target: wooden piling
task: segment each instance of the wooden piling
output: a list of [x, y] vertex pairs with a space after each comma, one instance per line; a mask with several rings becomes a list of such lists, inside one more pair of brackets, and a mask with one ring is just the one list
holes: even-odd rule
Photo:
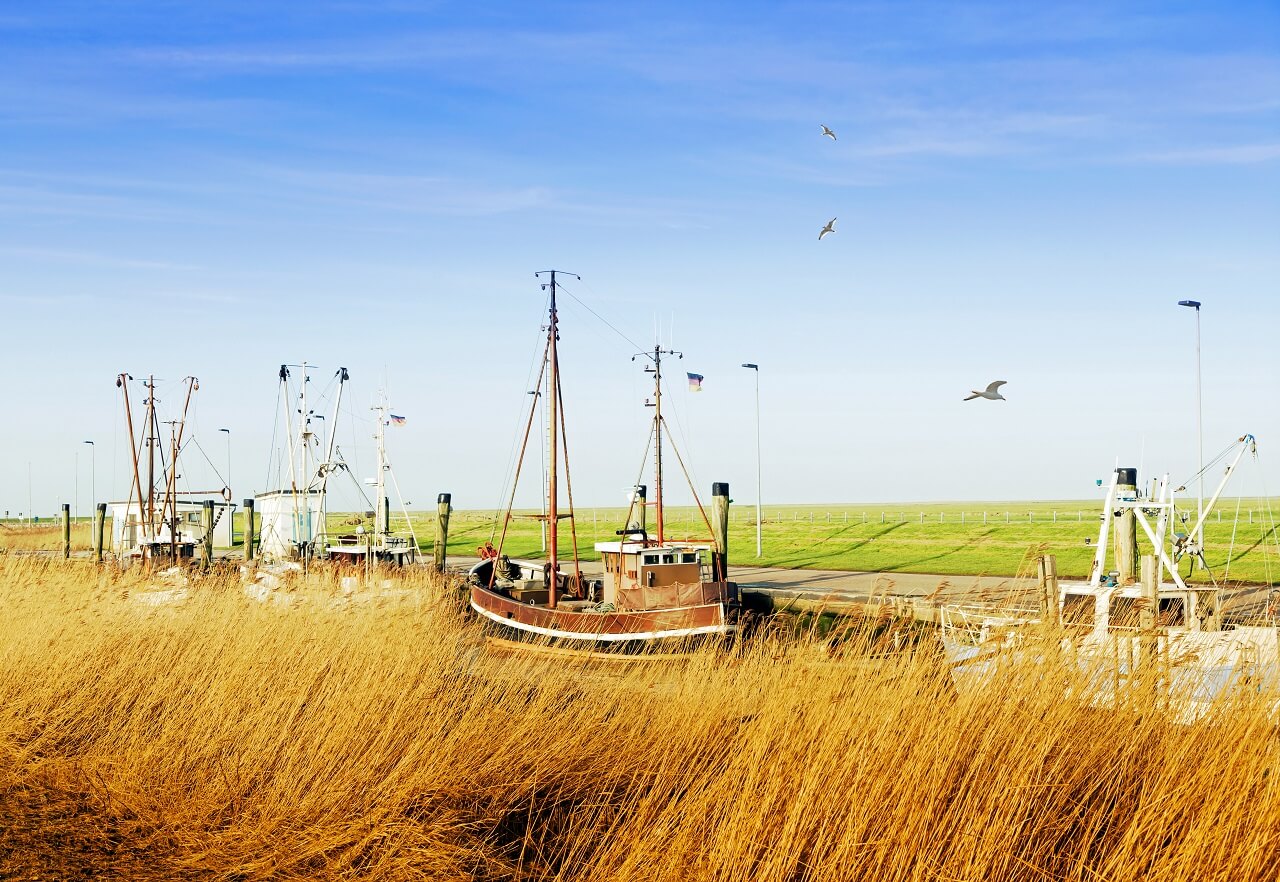
[[95, 560], [100, 563], [103, 558], [105, 525], [107, 505], [106, 503], [98, 503], [95, 508], [93, 527], [94, 538], [93, 543]]
[[201, 561], [202, 567], [207, 568], [211, 565], [213, 554], [214, 506], [214, 500], [204, 500], [202, 506], [202, 522]]
[[[1134, 583], [1138, 574], [1137, 535], [1137, 523], [1134, 509], [1130, 507], [1120, 509], [1121, 513], [1116, 525], [1116, 561], [1120, 586]], [[1137, 498], [1137, 470], [1133, 468], [1117, 468], [1119, 476], [1116, 490], [1118, 499], [1133, 500]]]
[[715, 547], [712, 559], [714, 581], [728, 581], [728, 521], [730, 500], [728, 482], [715, 482], [712, 488], [713, 513], [712, 520], [712, 528]]
[[244, 558], [247, 563], [255, 559], [255, 500], [251, 498], [244, 498], [243, 505], [245, 514], [244, 537], [243, 543], [244, 547]]
[[1157, 633], [1159, 608], [1158, 586], [1159, 582], [1159, 571], [1156, 558], [1152, 555], [1142, 555], [1141, 560], [1141, 578], [1142, 600], [1139, 615], [1139, 666], [1144, 672], [1153, 667], [1157, 659], [1158, 647]]
[[69, 559], [71, 548], [71, 533], [70, 504], [62, 503], [62, 515], [63, 549], [64, 559]]
[[1056, 631], [1060, 624], [1060, 599], [1055, 555], [1041, 555], [1038, 559], [1038, 578], [1040, 594], [1040, 613], [1041, 621], [1048, 630]]
[[439, 493], [437, 503], [437, 514], [433, 552], [435, 570], [443, 572], [446, 565], [448, 529], [451, 510], [451, 493]]

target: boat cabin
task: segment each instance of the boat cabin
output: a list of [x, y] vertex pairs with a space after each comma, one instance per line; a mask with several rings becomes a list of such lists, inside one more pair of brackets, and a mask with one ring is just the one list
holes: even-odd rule
[[[1138, 631], [1141, 611], [1149, 605], [1143, 596], [1141, 586], [1136, 583], [1122, 586], [1116, 584], [1116, 573], [1103, 578], [1101, 585], [1096, 588], [1087, 583], [1064, 582], [1060, 584], [1061, 621], [1066, 625], [1087, 628], [1101, 635], [1111, 631]], [[1210, 619], [1215, 615], [1214, 588], [1188, 587], [1184, 589], [1170, 583], [1164, 583], [1157, 588], [1158, 607], [1155, 624], [1159, 627], [1197, 631], [1215, 629]]]
[[604, 568], [602, 600], [621, 609], [648, 609], [709, 603], [720, 599], [720, 585], [714, 583], [710, 571], [710, 546], [687, 543], [666, 543], [659, 545], [636, 540], [596, 543], [595, 548], [601, 555]]

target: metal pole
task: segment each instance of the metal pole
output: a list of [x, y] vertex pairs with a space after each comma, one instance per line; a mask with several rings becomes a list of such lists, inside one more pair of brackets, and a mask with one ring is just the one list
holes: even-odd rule
[[[230, 491], [232, 487], [231, 472], [231, 430], [228, 428], [220, 428], [218, 432], [226, 433], [227, 447], [227, 490]], [[229, 504], [231, 497], [231, 493], [228, 491], [226, 500]]]
[[83, 442], [91, 447], [91, 508], [97, 505], [96, 494], [96, 446], [92, 440], [87, 440]]
[[1193, 300], [1183, 300], [1178, 302], [1179, 306], [1194, 308], [1196, 316], [1196, 368], [1198, 459], [1199, 478], [1198, 482], [1197, 511], [1197, 523], [1202, 524], [1196, 534], [1192, 538], [1203, 550], [1203, 516], [1204, 476], [1202, 414], [1201, 346], [1200, 341], [1200, 318], [1201, 302]]
[[1203, 521], [1204, 473], [1202, 416], [1202, 383], [1201, 360], [1200, 309], [1197, 304], [1196, 311], [1196, 346], [1197, 368], [1197, 418], [1199, 479], [1198, 484], [1198, 516], [1201, 520], [1200, 536], [1196, 539], [1203, 550]]
[[757, 558], [762, 557], [762, 519], [761, 510], [762, 502], [761, 479], [761, 432], [759, 382], [759, 369], [757, 364], [751, 363], [743, 363], [742, 367], [753, 370], [755, 374], [755, 392], [757, 440], [757, 489], [756, 518], [756, 532]]
[[78, 449], [76, 449], [74, 457], [75, 467], [75, 475], [74, 486], [75, 490], [74, 499], [74, 511], [75, 519], [78, 520], [78, 508], [79, 504], [78, 491], [78, 480], [79, 476], [78, 463]]

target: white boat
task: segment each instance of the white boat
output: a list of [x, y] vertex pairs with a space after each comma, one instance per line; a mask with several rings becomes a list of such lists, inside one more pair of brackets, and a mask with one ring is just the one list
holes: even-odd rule
[[[1215, 579], [1208, 584], [1188, 584], [1177, 568], [1182, 559], [1203, 562], [1201, 530], [1246, 451], [1256, 453], [1255, 437], [1247, 434], [1236, 440], [1234, 454], [1216, 491], [1186, 534], [1173, 529], [1179, 524], [1173, 488], [1166, 473], [1145, 497], [1138, 491], [1136, 470], [1119, 468], [1114, 471], [1104, 502], [1095, 554], [1089, 578], [1083, 581], [1058, 580], [1042, 557], [1039, 604], [1005, 608], [949, 603], [939, 607], [940, 636], [957, 688], [980, 688], [1002, 665], [1055, 655], [1068, 659], [1090, 675], [1092, 703], [1112, 707], [1126, 687], [1149, 673], [1159, 683], [1173, 717], [1186, 723], [1199, 718], [1234, 686], [1247, 682], [1256, 687], [1280, 682], [1280, 647], [1274, 622], [1262, 626], [1225, 623], [1222, 614], [1222, 589]], [[1142, 577], [1135, 580], [1137, 542], [1125, 532], [1135, 533], [1140, 527], [1153, 552], [1144, 559]], [[1111, 553], [1113, 533], [1117, 533], [1118, 551]]]

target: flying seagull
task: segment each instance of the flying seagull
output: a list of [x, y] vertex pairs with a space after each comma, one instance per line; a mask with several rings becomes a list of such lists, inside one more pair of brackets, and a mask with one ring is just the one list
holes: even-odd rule
[[964, 399], [966, 401], [978, 398], [982, 398], [990, 400], [1006, 400], [998, 391], [999, 387], [1005, 385], [1007, 381], [999, 380], [989, 384], [984, 391], [971, 390], [971, 394]]
[[823, 228], [819, 233], [818, 240], [820, 241], [828, 234], [836, 232], [834, 225], [837, 219], [833, 217]]
[[830, 137], [833, 141], [837, 140], [836, 134], [829, 128], [826, 125], [820, 124], [821, 129], [824, 136]]

